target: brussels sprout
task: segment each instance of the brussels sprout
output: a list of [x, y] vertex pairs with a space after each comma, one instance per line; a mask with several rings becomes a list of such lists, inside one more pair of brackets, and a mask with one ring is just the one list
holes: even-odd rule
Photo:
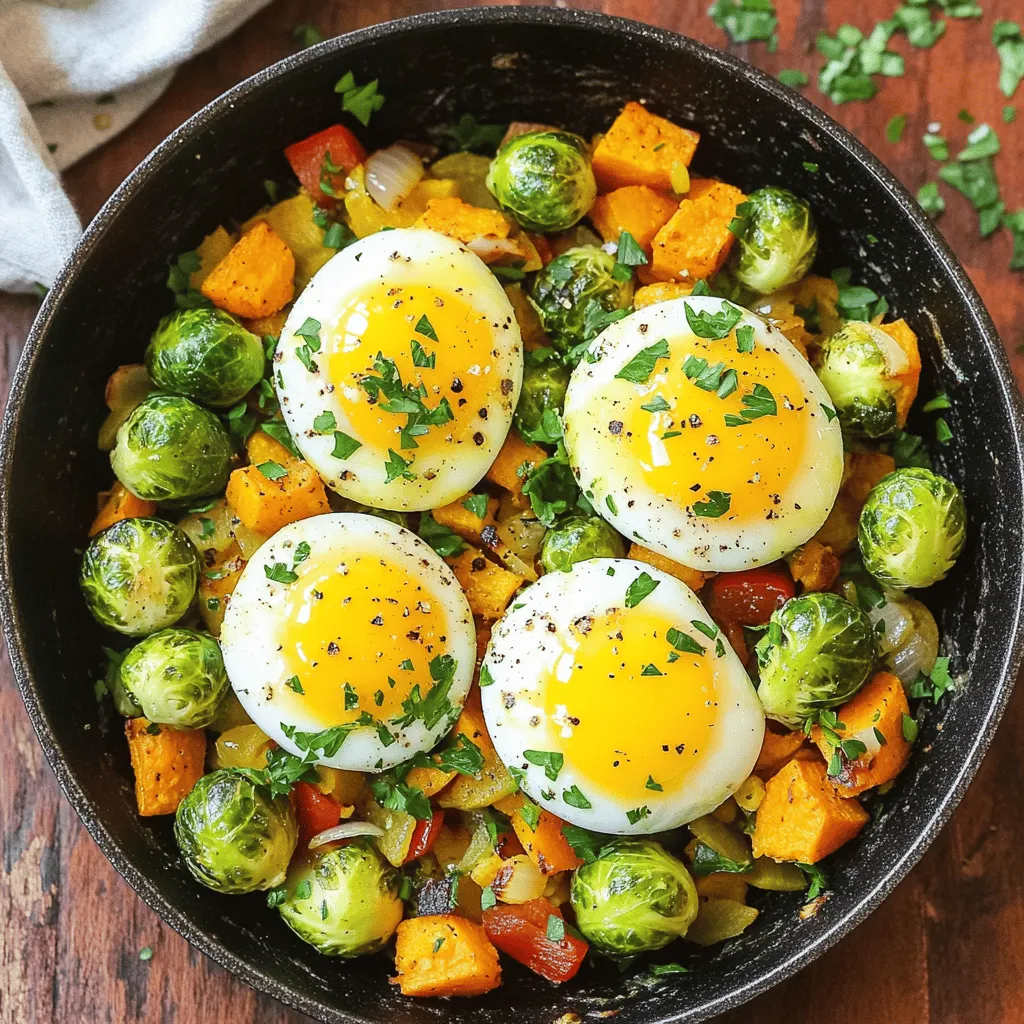
[[808, 203], [785, 189], [766, 187], [754, 191], [737, 209], [737, 244], [732, 259], [733, 273], [738, 282], [760, 295], [770, 294], [803, 278], [810, 269], [817, 252], [817, 229]]
[[869, 493], [861, 513], [859, 527], [859, 544], [865, 568], [880, 582], [899, 589], [928, 587], [946, 576], [964, 546], [966, 530], [966, 510], [960, 491], [951, 481], [927, 469], [909, 467], [899, 469], [883, 478]]
[[605, 845], [597, 859], [578, 868], [572, 879], [570, 896], [578, 927], [587, 940], [599, 950], [609, 955], [626, 957], [663, 947], [676, 938], [684, 935], [697, 915], [698, 898], [694, 882], [683, 863], [671, 855], [656, 841], [636, 839], [615, 839]]
[[872, 671], [876, 653], [876, 635], [869, 617], [857, 606], [830, 592], [814, 592], [791, 599], [773, 613], [766, 633], [756, 646], [760, 675], [758, 694], [767, 716], [792, 727], [799, 727], [817, 712], [846, 702], [859, 690]]
[[487, 188], [503, 208], [512, 213], [525, 229], [543, 232], [555, 232], [571, 227], [587, 213], [596, 198], [597, 191], [586, 142], [575, 134], [554, 130], [523, 133], [512, 138], [501, 147], [490, 166], [486, 181]]
[[601, 329], [600, 314], [628, 309], [633, 301], [633, 285], [631, 280], [618, 281], [612, 274], [616, 261], [615, 256], [599, 248], [580, 247], [571, 249], [550, 262], [535, 278], [530, 298], [538, 312], [543, 326], [556, 348], [564, 352], [594, 337]]
[[264, 789], [255, 785], [245, 773], [236, 769], [221, 769], [202, 776], [179, 806], [175, 815], [174, 832], [186, 866], [199, 882], [221, 893], [245, 893], [277, 886], [283, 881], [298, 839], [298, 827], [292, 806], [286, 797], [271, 798]]
[[554, 350], [545, 346], [526, 353], [523, 384], [519, 400], [514, 415], [514, 422], [522, 437], [531, 442], [554, 444], [563, 436], [560, 419], [571, 370], [559, 360]]
[[624, 541], [614, 528], [597, 515], [573, 514], [559, 521], [545, 534], [541, 550], [541, 562], [546, 572], [560, 571], [567, 572], [577, 562], [597, 557], [623, 558], [626, 550]]
[[842, 328], [827, 339], [822, 349], [818, 376], [828, 392], [843, 427], [848, 433], [874, 439], [890, 436], [899, 430], [898, 395], [903, 386], [897, 376], [907, 365], [906, 356], [895, 340], [879, 328], [866, 322], [848, 321]]
[[116, 523], [92, 539], [84, 552], [80, 571], [79, 582], [91, 613], [102, 624], [130, 636], [142, 636], [171, 625], [187, 611], [195, 595], [199, 579], [200, 563], [198, 552], [185, 534], [171, 523], [156, 518], [130, 518]]
[[229, 313], [211, 307], [178, 310], [167, 315], [160, 322], [145, 353], [145, 362], [152, 380], [160, 389], [189, 397], [210, 406], [229, 406], [243, 398], [262, 378], [264, 370], [264, 352], [261, 339], [246, 329]]
[[186, 398], [168, 395], [155, 395], [140, 404], [118, 431], [116, 446], [110, 458], [117, 478], [138, 497], [154, 501], [177, 501], [207, 496], [224, 490], [229, 476], [232, 447], [228, 433], [215, 415]]
[[204, 728], [213, 721], [228, 687], [228, 680], [218, 642], [212, 636], [183, 628], [169, 628], [156, 633], [143, 640], [130, 651], [121, 665], [120, 676], [124, 688], [150, 721], [179, 728]]
[[309, 855], [297, 858], [286, 879], [287, 895], [279, 907], [282, 918], [296, 934], [323, 954], [350, 958], [374, 953], [384, 945], [394, 932], [403, 916], [403, 904], [398, 895], [398, 874], [370, 847], [357, 842], [341, 847], [324, 847]]

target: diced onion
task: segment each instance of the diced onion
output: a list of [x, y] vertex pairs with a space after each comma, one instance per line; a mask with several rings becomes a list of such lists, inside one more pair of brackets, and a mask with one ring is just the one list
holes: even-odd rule
[[382, 837], [385, 831], [380, 827], [367, 822], [357, 821], [350, 821], [339, 824], [320, 833], [310, 839], [308, 846], [310, 851], [328, 843], [360, 836]]
[[879, 647], [885, 661], [905, 686], [912, 685], [919, 672], [929, 673], [934, 666], [938, 651], [939, 638], [938, 627], [931, 613], [921, 602], [902, 594], [890, 591], [886, 593], [886, 602], [869, 613], [873, 622], [882, 622], [884, 630], [880, 637]]
[[478, 236], [466, 243], [466, 247], [475, 254], [484, 262], [490, 264], [507, 257], [523, 258], [523, 254], [520, 245], [515, 239], [490, 236]]
[[491, 884], [495, 896], [503, 902], [510, 904], [523, 904], [539, 898], [543, 895], [548, 881], [526, 854], [520, 854], [505, 860]]
[[384, 209], [390, 211], [411, 192], [424, 174], [423, 163], [418, 156], [406, 147], [397, 144], [373, 153], [367, 160], [365, 166], [365, 183], [368, 194]]

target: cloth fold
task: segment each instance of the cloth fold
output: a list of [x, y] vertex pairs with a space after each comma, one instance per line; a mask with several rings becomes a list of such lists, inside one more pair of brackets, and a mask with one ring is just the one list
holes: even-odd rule
[[62, 188], [58, 172], [114, 136], [143, 112], [167, 87], [178, 65], [227, 36], [272, 0], [52, 0], [47, 3], [22, 0], [0, 0], [0, 291], [31, 291], [37, 283], [49, 287], [81, 232], [80, 221]]

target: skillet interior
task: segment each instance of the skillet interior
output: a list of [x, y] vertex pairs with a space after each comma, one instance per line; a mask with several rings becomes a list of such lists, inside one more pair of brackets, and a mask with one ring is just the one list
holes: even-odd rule
[[[260, 988], [324, 1020], [402, 1023], [433, 1020], [551, 1022], [564, 1013], [619, 1008], [621, 1022], [700, 1021], [758, 993], [819, 953], [873, 909], [924, 851], [973, 776], [1007, 699], [1020, 654], [1022, 470], [1018, 400], [994, 327], [952, 255], [889, 174], [827, 117], [759, 72], [691, 41], [629, 22], [569, 11], [503, 8], [422, 16], [329, 41], [261, 73], [202, 111], [150, 156], [101, 212], [41, 311], [15, 381], [4, 426], [2, 516], [6, 636], [34, 725], [64, 790], [107, 855], [145, 899], [193, 943]], [[954, 395], [953, 441], [937, 453], [939, 465], [963, 490], [971, 519], [968, 546], [950, 579], [928, 593], [957, 675], [969, 674], [969, 686], [927, 719], [912, 761], [871, 827], [829, 864], [835, 892], [815, 919], [797, 923], [800, 893], [764, 899], [760, 921], [740, 940], [694, 958], [690, 973], [643, 987], [597, 960], [560, 990], [512, 964], [506, 966], [506, 987], [483, 999], [446, 1004], [405, 1001], [386, 984], [390, 963], [382, 957], [350, 963], [327, 961], [291, 935], [259, 897], [220, 897], [195, 884], [178, 859], [168, 820], [141, 820], [135, 812], [127, 752], [118, 724], [95, 705], [91, 683], [104, 637], [88, 616], [74, 583], [78, 556], [97, 490], [110, 484], [106, 457], [95, 449], [104, 380], [116, 364], [137, 361], [158, 318], [171, 307], [164, 283], [168, 255], [191, 248], [218, 223], [239, 222], [264, 203], [263, 178], [288, 179], [282, 147], [340, 118], [333, 83], [348, 69], [361, 81], [378, 76], [387, 103], [361, 135], [369, 148], [402, 137], [419, 139], [468, 110], [486, 122], [519, 119], [556, 123], [588, 135], [605, 127], [626, 99], [648, 98], [654, 110], [703, 133], [695, 169], [746, 187], [782, 184], [809, 198], [821, 225], [820, 267], [853, 266], [856, 278], [882, 292], [923, 338], [923, 394], [942, 388]]]

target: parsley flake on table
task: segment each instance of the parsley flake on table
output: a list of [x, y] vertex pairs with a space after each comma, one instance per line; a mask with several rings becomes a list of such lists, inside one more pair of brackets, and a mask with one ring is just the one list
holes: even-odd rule
[[1000, 59], [1001, 69], [999, 81], [999, 88], [1007, 98], [1012, 98], [1024, 75], [1024, 34], [1019, 24], [1008, 20], [1000, 20], [993, 25], [992, 39]]
[[778, 23], [776, 11], [772, 0], [715, 0], [707, 12], [715, 25], [725, 31], [731, 42], [740, 43], [762, 41], [767, 43], [769, 52], [774, 52], [777, 47], [778, 39], [777, 33]]

